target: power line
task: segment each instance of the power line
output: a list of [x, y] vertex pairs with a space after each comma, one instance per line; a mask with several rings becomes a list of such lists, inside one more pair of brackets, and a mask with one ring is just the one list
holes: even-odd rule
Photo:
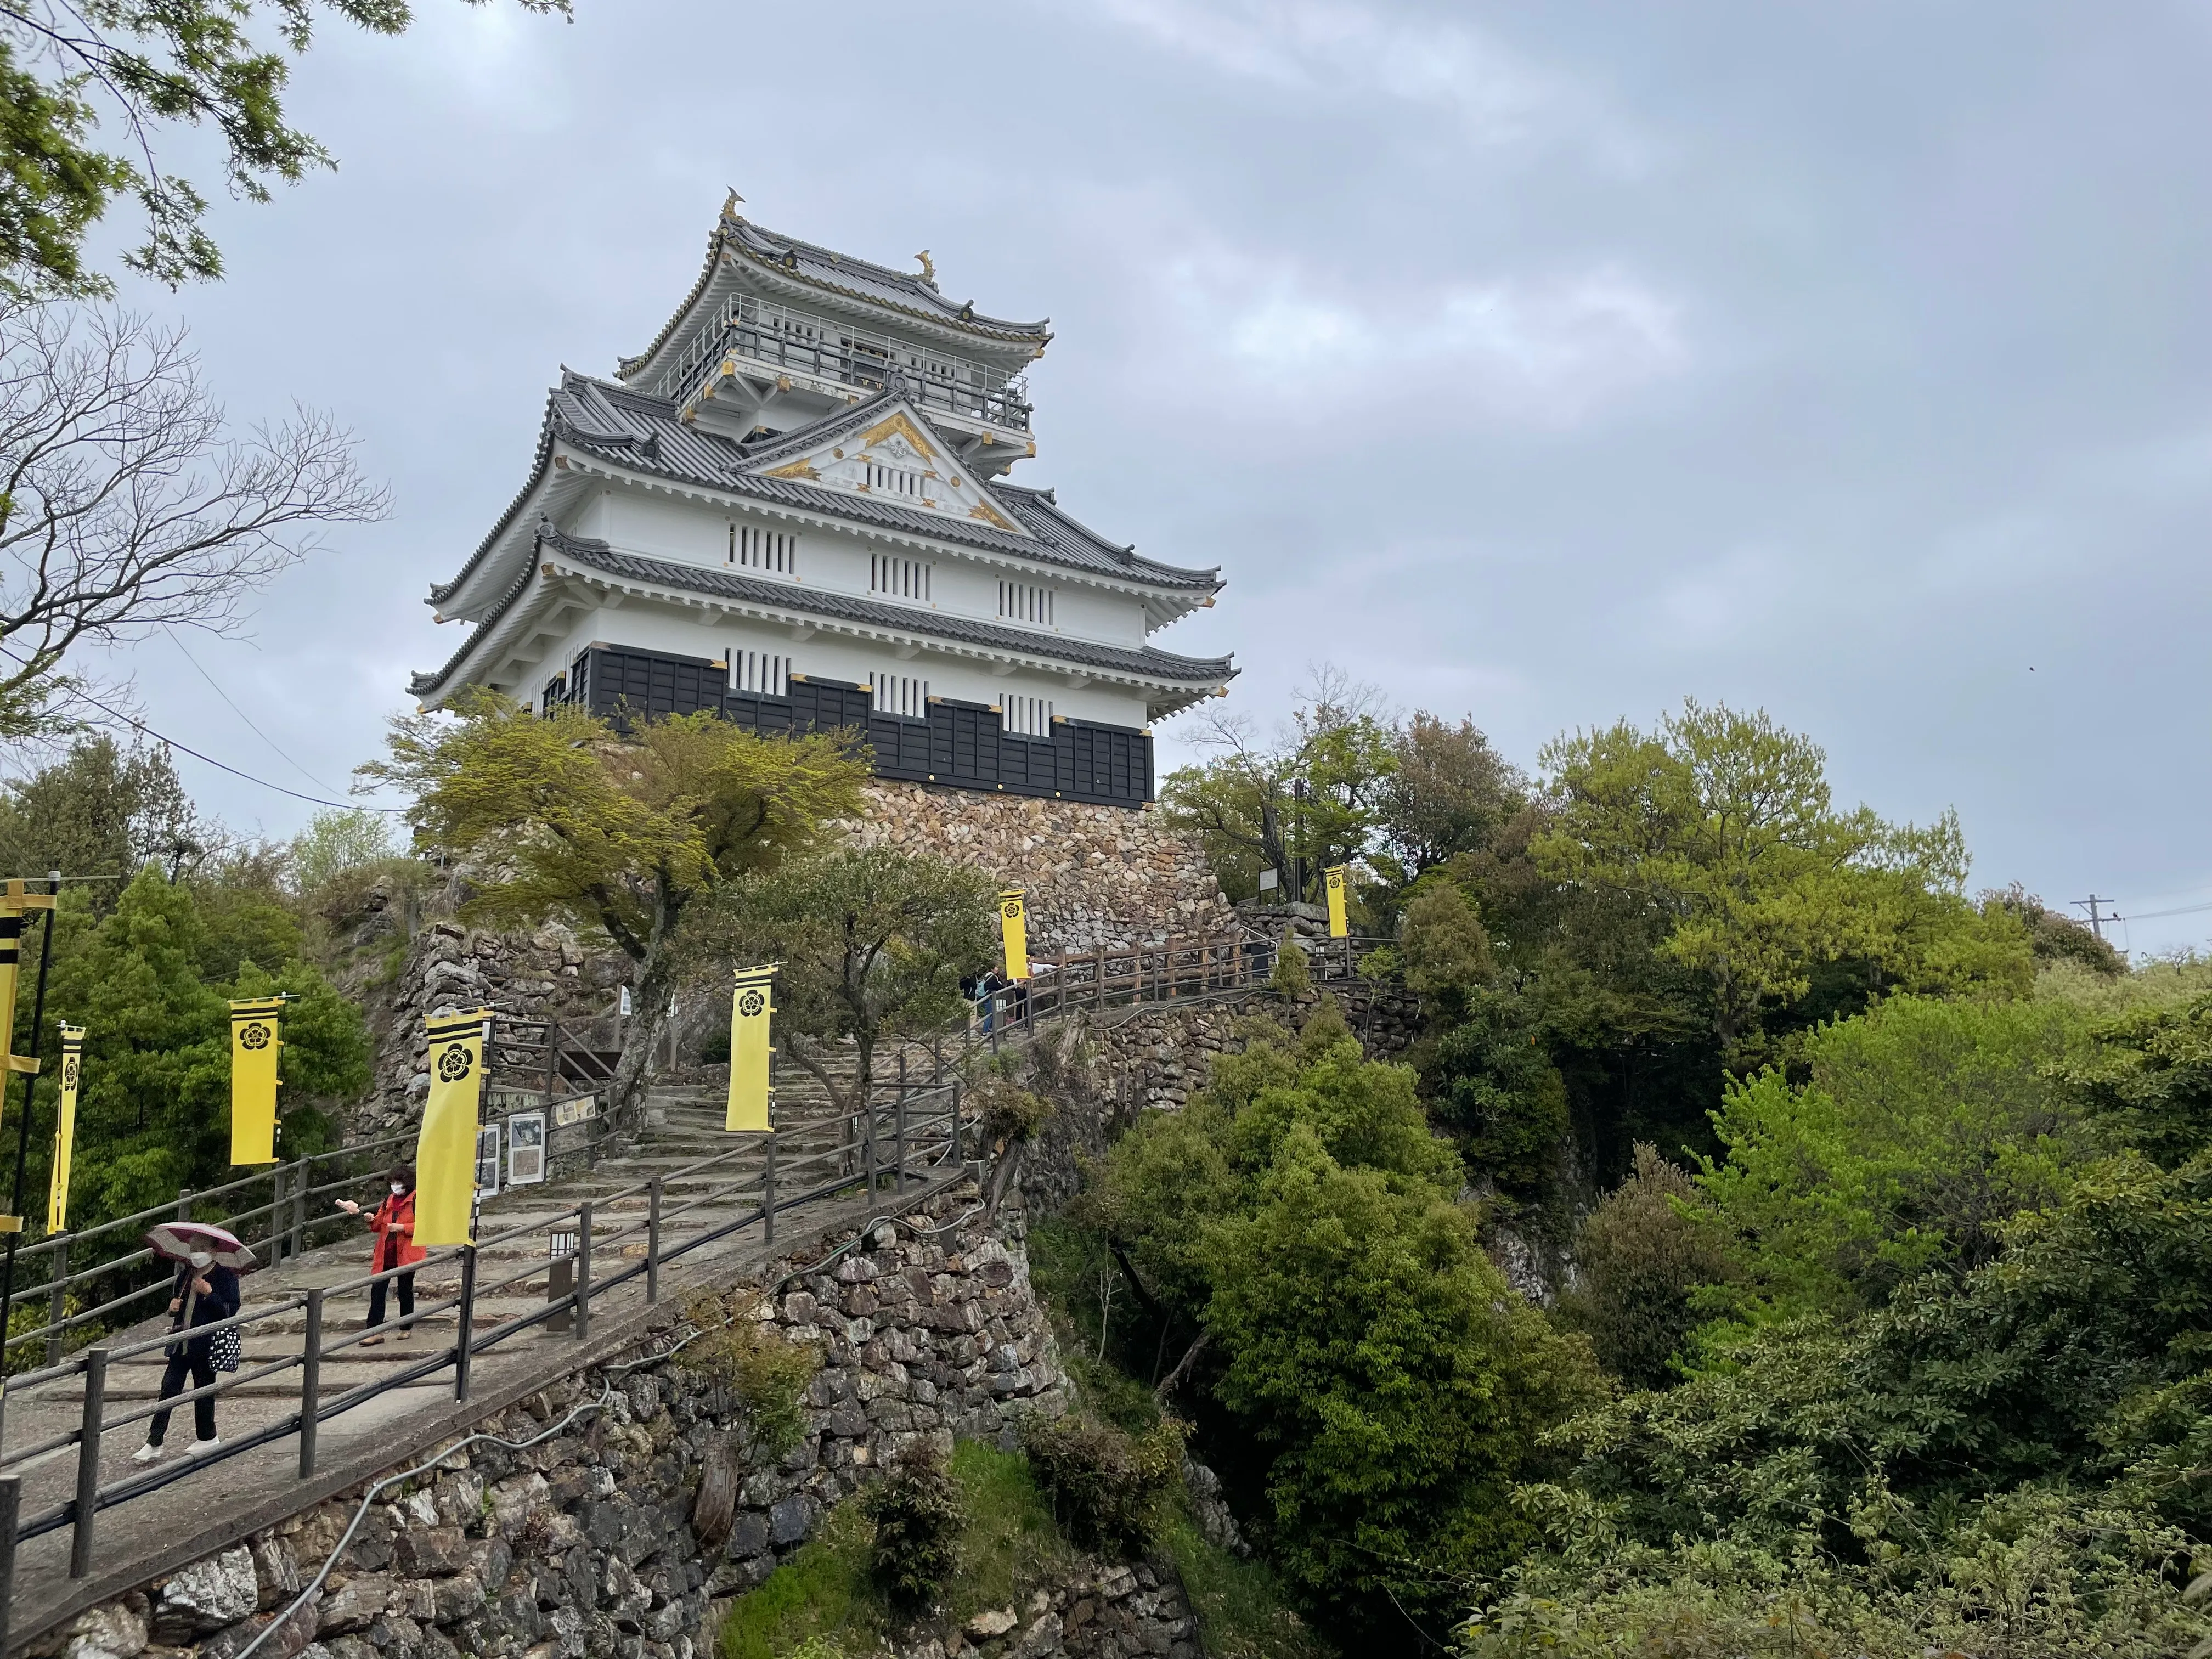
[[254, 776], [162, 734], [141, 721], [119, 712], [79, 690], [76, 695], [104, 713], [144, 734], [238, 778], [309, 803], [344, 811], [369, 811], [403, 817], [407, 809], [382, 806], [358, 801], [341, 802], [310, 795]]
[[2212, 909], [2212, 901], [2152, 912], [2138, 912], [2126, 920], [2142, 920], [2203, 912]]
[[173, 626], [164, 623], [164, 630], [180, 653], [239, 718], [276, 753], [309, 781], [319, 787], [335, 792], [333, 787], [307, 770], [278, 744], [251, 719], [188, 650]]

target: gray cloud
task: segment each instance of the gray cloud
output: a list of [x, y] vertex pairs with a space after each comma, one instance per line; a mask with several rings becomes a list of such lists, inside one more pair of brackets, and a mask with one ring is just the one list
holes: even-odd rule
[[[2212, 895], [2202, 643], [2212, 604], [2212, 245], [2203, 131], [2207, 27], [2201, 6], [1541, 7], [1146, 0], [1028, 6], [979, 22], [871, 1], [830, 14], [653, 0], [580, 0], [574, 26], [429, 0], [402, 43], [328, 36], [296, 77], [298, 109], [344, 163], [268, 206], [222, 212], [230, 280], [152, 305], [185, 316], [241, 416], [307, 397], [356, 425], [398, 511], [269, 595], [256, 645], [194, 648], [283, 746], [325, 778], [367, 755], [405, 676], [452, 648], [418, 599], [461, 560], [522, 479], [545, 387], [563, 362], [599, 372], [651, 337], [687, 287], [726, 184], [762, 222], [888, 261], [927, 246], [949, 289], [1002, 314], [1053, 314], [1060, 336], [1036, 374], [1041, 455], [1024, 472], [1103, 529], [1165, 559], [1226, 566], [1230, 592], [1164, 643], [1241, 654], [1240, 704], [1273, 708], [1312, 660], [1334, 658], [1411, 705], [1472, 713], [1524, 761], [1560, 728], [1655, 713], [1687, 694], [1765, 705], [1827, 744], [1841, 792], [1899, 817], [1960, 808], [1984, 882], [2022, 879], [2057, 900], [2110, 891], [2145, 910]], [[272, 779], [289, 775], [160, 641], [131, 660], [159, 725]], [[306, 808], [209, 778], [206, 793], [235, 821], [286, 830]], [[2184, 916], [2136, 930], [2136, 946], [2204, 939], [2212, 921]]]

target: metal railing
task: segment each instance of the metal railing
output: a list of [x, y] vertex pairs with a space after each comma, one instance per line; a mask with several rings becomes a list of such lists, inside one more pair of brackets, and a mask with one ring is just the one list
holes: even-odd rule
[[[96, 1346], [9, 1381], [14, 1393], [80, 1376], [84, 1387], [77, 1426], [0, 1453], [0, 1583], [12, 1583], [15, 1545], [66, 1527], [71, 1529], [70, 1577], [90, 1572], [99, 1515], [265, 1444], [296, 1437], [300, 1480], [316, 1475], [320, 1426], [391, 1391], [450, 1368], [456, 1401], [468, 1400], [475, 1358], [565, 1315], [571, 1342], [586, 1340], [595, 1304], [641, 1278], [645, 1304], [658, 1303], [662, 1271], [705, 1247], [755, 1226], [772, 1243], [779, 1215], [853, 1192], [904, 1191], [908, 1182], [964, 1163], [962, 1083], [957, 1077], [916, 1088], [902, 1085], [854, 1111], [808, 1123], [794, 1134], [826, 1135], [829, 1144], [789, 1156], [779, 1153], [778, 1131], [466, 1245], [430, 1251], [422, 1261], [316, 1288], [211, 1322], [119, 1344]], [[100, 1465], [103, 1437], [110, 1431], [296, 1370], [301, 1374], [298, 1407], [206, 1453], [102, 1483]], [[296, 1316], [303, 1320], [299, 1350], [120, 1413], [109, 1410], [106, 1385], [113, 1364], [233, 1328], [242, 1333]], [[537, 1236], [573, 1233], [574, 1287], [532, 1309], [479, 1329], [476, 1309], [485, 1297], [547, 1277], [550, 1256], [536, 1255], [500, 1279], [483, 1277], [485, 1254]], [[386, 1375], [325, 1398], [321, 1368], [333, 1356], [449, 1313], [456, 1316], [455, 1339]], [[401, 1276], [443, 1266], [459, 1269], [458, 1293], [343, 1335], [331, 1334], [332, 1304]], [[77, 1462], [72, 1497], [33, 1514], [16, 1513], [24, 1466], [74, 1446]], [[684, 1217], [751, 1195], [737, 1214], [671, 1244], [665, 1230]], [[642, 1255], [611, 1274], [594, 1273], [593, 1257], [642, 1237]], [[671, 1206], [667, 1185], [757, 1160]], [[644, 1214], [610, 1231], [598, 1218], [609, 1206], [643, 1199]]]
[[[754, 1227], [772, 1245], [779, 1216], [843, 1194], [896, 1191], [983, 1154], [963, 1121], [964, 1066], [983, 1049], [1064, 1013], [1252, 991], [1271, 977], [1279, 946], [1263, 937], [1231, 937], [1032, 956], [1032, 979], [988, 993], [948, 1058], [942, 1040], [931, 1042], [930, 1078], [918, 1085], [907, 1077], [908, 1043], [897, 1046], [897, 1076], [872, 1080], [862, 1106], [783, 1128], [462, 1246], [430, 1250], [422, 1261], [306, 1290], [214, 1322], [62, 1354], [65, 1332], [171, 1286], [171, 1274], [92, 1308], [61, 1315], [68, 1286], [153, 1259], [144, 1249], [75, 1274], [64, 1272], [72, 1245], [150, 1223], [272, 1182], [269, 1201], [219, 1218], [234, 1225], [265, 1219], [270, 1260], [301, 1252], [319, 1221], [309, 1203], [358, 1182], [358, 1172], [318, 1182], [316, 1166], [405, 1145], [409, 1133], [316, 1155], [24, 1250], [55, 1255], [53, 1282], [26, 1290], [17, 1303], [50, 1296], [57, 1317], [9, 1344], [46, 1340], [46, 1364], [7, 1380], [10, 1395], [82, 1377], [76, 1426], [0, 1452], [0, 1641], [4, 1641], [17, 1543], [69, 1528], [70, 1577], [91, 1571], [99, 1515], [262, 1446], [296, 1437], [300, 1480], [317, 1474], [321, 1426], [390, 1392], [450, 1369], [455, 1401], [468, 1401], [475, 1358], [528, 1332], [565, 1320], [572, 1343], [586, 1340], [596, 1304], [641, 1278], [644, 1303], [658, 1303], [663, 1270], [708, 1246]], [[100, 1454], [106, 1434], [296, 1370], [301, 1375], [297, 1407], [205, 1453], [101, 1482]], [[301, 1321], [299, 1350], [218, 1375], [216, 1381], [112, 1413], [107, 1394], [111, 1366], [231, 1328], [244, 1333], [296, 1316]], [[452, 1313], [455, 1338], [382, 1376], [325, 1397], [323, 1365], [365, 1344]], [[333, 1308], [400, 1277], [443, 1267], [459, 1271], [455, 1294], [342, 1334], [332, 1334]], [[572, 1287], [556, 1294], [550, 1249], [494, 1279], [483, 1276], [487, 1255], [557, 1231], [574, 1236]], [[21, 1514], [21, 1474], [33, 1462], [75, 1449], [73, 1494], [34, 1513]], [[542, 1304], [478, 1328], [478, 1305], [487, 1297], [543, 1279], [548, 1291]], [[671, 1244], [670, 1224], [735, 1200], [737, 1212]], [[611, 1274], [594, 1273], [594, 1260], [643, 1236], [641, 1255]], [[610, 1231], [601, 1219], [610, 1207], [643, 1200], [643, 1213]], [[705, 1177], [705, 1187], [671, 1206], [668, 1186]], [[1343, 941], [1342, 973], [1355, 972], [1359, 941]], [[1316, 960], [1316, 978], [1328, 976], [1328, 951]]]
[[678, 401], [698, 392], [711, 366], [726, 357], [742, 357], [783, 369], [797, 368], [860, 390], [878, 390], [893, 366], [903, 373], [918, 402], [1025, 433], [1030, 429], [1031, 412], [1024, 377], [979, 362], [744, 295], [732, 295], [659, 378], [653, 389], [659, 396]]

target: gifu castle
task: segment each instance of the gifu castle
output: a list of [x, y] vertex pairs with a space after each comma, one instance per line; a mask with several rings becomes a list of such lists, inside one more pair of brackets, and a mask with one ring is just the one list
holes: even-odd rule
[[1220, 690], [1234, 673], [1231, 659], [1179, 656], [1148, 644], [1152, 634], [1213, 600], [1218, 572], [1160, 564], [1101, 536], [1061, 509], [1052, 489], [1017, 486], [1006, 475], [1036, 452], [1024, 371], [1053, 337], [1045, 324], [1003, 321], [941, 295], [929, 265], [911, 276], [765, 230], [739, 216], [734, 196], [719, 217], [697, 283], [656, 339], [607, 380], [568, 372], [550, 395], [530, 479], [458, 574], [429, 594], [440, 617], [475, 625], [459, 651], [410, 688], [430, 706], [473, 683], [546, 707], [570, 702], [615, 716], [713, 710], [755, 729], [864, 728], [881, 776], [971, 789], [1136, 806], [1153, 796], [1152, 721]]

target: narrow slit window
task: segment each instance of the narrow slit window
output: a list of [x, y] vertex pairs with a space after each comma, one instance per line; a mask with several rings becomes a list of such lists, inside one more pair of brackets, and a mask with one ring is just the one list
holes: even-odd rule
[[999, 581], [999, 616], [1042, 627], [1055, 627], [1055, 590], [1047, 586], [1002, 580]]
[[1008, 695], [1001, 698], [1002, 727], [1008, 733], [1031, 737], [1050, 737], [1053, 715], [1052, 700], [1025, 695]]
[[732, 690], [779, 697], [787, 696], [787, 682], [791, 670], [790, 659], [783, 654], [743, 649], [731, 652]]
[[727, 562], [732, 566], [784, 575], [795, 574], [796, 536], [792, 532], [732, 522], [728, 527]]
[[907, 718], [926, 718], [929, 696], [928, 681], [917, 677], [878, 672], [873, 678], [873, 706], [876, 712]]
[[870, 592], [919, 602], [931, 602], [933, 566], [926, 562], [883, 554], [871, 555]]

